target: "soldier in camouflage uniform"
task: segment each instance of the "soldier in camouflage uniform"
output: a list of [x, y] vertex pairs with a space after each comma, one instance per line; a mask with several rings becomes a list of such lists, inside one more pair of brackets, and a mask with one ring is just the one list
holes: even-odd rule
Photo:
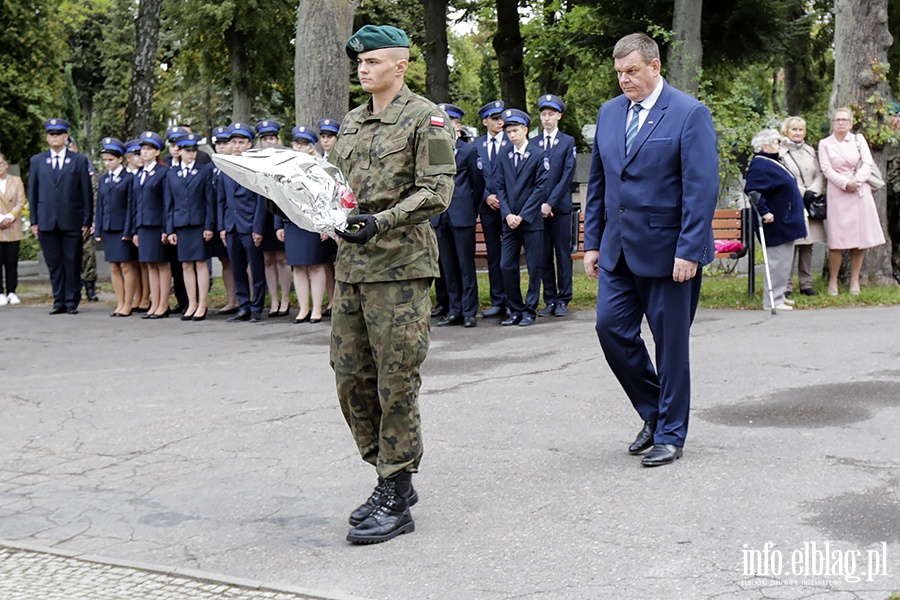
[[[83, 232], [83, 237], [82, 241], [83, 247], [81, 271], [81, 283], [85, 293], [85, 299], [89, 301], [99, 301], [96, 291], [97, 273], [96, 245], [93, 231], [89, 229]], [[96, 198], [99, 183], [96, 178], [94, 169], [89, 161], [89, 172], [93, 193], [93, 197]], [[75, 138], [69, 137], [66, 145], [68, 150], [75, 152], [80, 151]]]
[[418, 499], [410, 481], [423, 455], [417, 399], [421, 382], [419, 368], [429, 349], [430, 284], [438, 272], [438, 247], [429, 218], [446, 210], [452, 197], [455, 169], [452, 125], [437, 105], [412, 93], [403, 81], [409, 58], [409, 37], [395, 27], [366, 25], [348, 40], [345, 52], [357, 63], [361, 86], [373, 95], [368, 103], [351, 111], [343, 120], [338, 140], [328, 159], [342, 170], [358, 199], [360, 214], [351, 216], [336, 257], [336, 285], [330, 354], [340, 405], [363, 459], [377, 468], [378, 483], [370, 498], [353, 512], [348, 541], [355, 543], [382, 542], [415, 529], [409, 508]]

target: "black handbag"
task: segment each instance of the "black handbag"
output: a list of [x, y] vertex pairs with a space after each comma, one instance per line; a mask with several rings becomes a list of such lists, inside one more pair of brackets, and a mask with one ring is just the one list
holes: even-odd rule
[[827, 216], [827, 204], [825, 194], [817, 195], [810, 190], [807, 190], [804, 195], [804, 203], [808, 216], [810, 220], [825, 220]]

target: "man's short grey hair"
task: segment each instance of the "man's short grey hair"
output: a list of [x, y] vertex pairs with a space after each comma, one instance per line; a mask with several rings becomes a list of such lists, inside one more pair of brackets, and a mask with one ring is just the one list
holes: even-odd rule
[[646, 34], [642, 33], [634, 33], [621, 38], [616, 44], [613, 51], [613, 58], [618, 59], [623, 58], [637, 50], [648, 65], [654, 59], [660, 59], [659, 47], [656, 42]]
[[782, 136], [779, 131], [769, 128], [771, 129], [765, 129], [759, 132], [752, 138], [751, 145], [754, 152], [761, 152], [764, 146], [772, 144], [779, 145], [782, 138]]

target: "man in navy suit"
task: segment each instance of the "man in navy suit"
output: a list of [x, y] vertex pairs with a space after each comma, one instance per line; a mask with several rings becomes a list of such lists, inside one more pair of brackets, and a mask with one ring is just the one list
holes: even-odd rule
[[497, 157], [509, 152], [510, 143], [503, 134], [503, 111], [505, 106], [503, 101], [497, 100], [482, 106], [478, 111], [487, 130], [486, 134], [477, 138], [474, 143], [481, 162], [485, 185], [482, 202], [479, 212], [487, 254], [491, 308], [485, 311], [482, 316], [487, 318], [505, 316], [507, 312], [502, 273], [500, 265], [501, 249], [502, 221], [493, 173], [497, 170]]
[[[668, 464], [681, 457], [688, 426], [690, 399], [689, 333], [699, 298], [702, 267], [712, 261], [715, 254], [711, 223], [717, 200], [718, 182], [717, 140], [709, 110], [695, 99], [669, 86], [660, 76], [659, 46], [645, 34], [631, 34], [618, 41], [613, 52], [615, 69], [624, 94], [604, 104], [599, 111], [593, 150], [585, 215], [584, 267], [589, 276], [599, 279], [596, 328], [606, 359], [645, 424], [628, 451], [635, 455], [651, 449], [641, 462], [645, 467]], [[641, 336], [641, 321], [646, 316], [657, 348], [655, 369]]]
[[546, 188], [547, 197], [541, 208], [544, 220], [543, 278], [545, 309], [540, 312], [540, 316], [565, 316], [568, 312], [567, 306], [572, 297], [572, 235], [571, 218], [572, 210], [571, 187], [575, 170], [575, 141], [573, 137], [560, 131], [558, 125], [566, 106], [563, 100], [556, 95], [545, 94], [538, 101], [542, 130], [538, 137], [532, 138], [531, 143], [539, 147], [549, 160], [550, 168], [547, 174]]
[[64, 119], [48, 119], [44, 124], [49, 150], [34, 156], [30, 159], [28, 194], [31, 210], [32, 232], [39, 241], [49, 270], [54, 300], [50, 314], [77, 314], [80, 297], [81, 282], [82, 240], [91, 225], [93, 217], [93, 195], [87, 157], [66, 149], [69, 125]]
[[[506, 301], [511, 315], [500, 325], [530, 326], [534, 325], [541, 284], [541, 270], [543, 254], [543, 217], [540, 209], [546, 197], [545, 184], [550, 165], [549, 160], [540, 149], [530, 145], [528, 139], [529, 115], [521, 110], [510, 109], [503, 112], [505, 131], [511, 143], [511, 150], [499, 156], [495, 180], [503, 223], [501, 263]], [[520, 286], [520, 255], [523, 248], [529, 276], [528, 290], [523, 302]]]
[[450, 205], [446, 211], [432, 218], [438, 237], [440, 261], [447, 291], [447, 317], [436, 324], [440, 326], [462, 325], [468, 328], [475, 327], [478, 304], [478, 294], [475, 261], [475, 228], [484, 190], [484, 181], [476, 148], [460, 139], [459, 135], [462, 125], [461, 120], [465, 113], [460, 107], [447, 103], [438, 105], [452, 120], [457, 137], [454, 150], [456, 165], [455, 185]]

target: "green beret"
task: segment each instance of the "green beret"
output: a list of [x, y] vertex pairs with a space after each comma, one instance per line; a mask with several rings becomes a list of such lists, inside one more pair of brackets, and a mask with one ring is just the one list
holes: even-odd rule
[[384, 25], [380, 26], [370, 25], [365, 25], [349, 38], [345, 46], [346, 53], [351, 60], [356, 61], [358, 54], [380, 49], [401, 47], [410, 48], [410, 42], [406, 33], [402, 30], [392, 26]]

